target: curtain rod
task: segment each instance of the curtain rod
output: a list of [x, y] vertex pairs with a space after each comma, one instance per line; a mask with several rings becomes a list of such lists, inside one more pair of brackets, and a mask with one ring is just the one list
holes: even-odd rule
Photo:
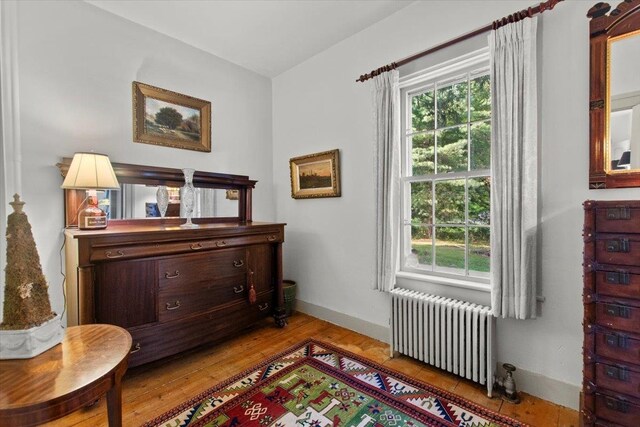
[[355, 82], [364, 82], [378, 75], [395, 69], [403, 65], [447, 47], [489, 31], [499, 28], [509, 23], [517, 22], [525, 18], [540, 14], [547, 10], [552, 10], [556, 4], [564, 0], [549, 0], [536, 5], [494, 21], [490, 24], [467, 33], [426, 50], [384, 66], [378, 68], [367, 74], [361, 75]]

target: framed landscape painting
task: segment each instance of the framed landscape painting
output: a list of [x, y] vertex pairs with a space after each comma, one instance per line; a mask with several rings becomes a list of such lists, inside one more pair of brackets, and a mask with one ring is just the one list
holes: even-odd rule
[[328, 151], [297, 157], [290, 159], [291, 194], [294, 199], [330, 197], [340, 197], [341, 193], [340, 186], [339, 155], [339, 149]]
[[211, 152], [211, 103], [207, 101], [137, 82], [133, 82], [133, 138], [135, 142], [145, 143], [206, 152]]

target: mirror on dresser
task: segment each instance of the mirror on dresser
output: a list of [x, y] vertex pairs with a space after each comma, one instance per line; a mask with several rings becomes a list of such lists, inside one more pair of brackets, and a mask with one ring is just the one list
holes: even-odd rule
[[[160, 223], [174, 225], [181, 223], [180, 217], [184, 217], [180, 204], [181, 189], [184, 184], [184, 175], [181, 169], [166, 168], [119, 163], [111, 163], [120, 184], [120, 190], [99, 191], [99, 205], [108, 215], [110, 222], [119, 223]], [[194, 223], [236, 221], [251, 221], [251, 195], [256, 182], [246, 176], [196, 171], [193, 180], [195, 190]], [[77, 214], [85, 198], [85, 192], [81, 190], [65, 190], [65, 226], [75, 226], [77, 222]], [[157, 206], [156, 193], [160, 185], [166, 186], [169, 197], [169, 204], [165, 215], [162, 219]], [[57, 164], [64, 178], [71, 162], [71, 158], [65, 158]]]
[[640, 187], [640, 71], [640, 0], [627, 0], [617, 5], [614, 9], [607, 3], [598, 3], [590, 9], [587, 15], [590, 19], [590, 150], [589, 189], [606, 188]]

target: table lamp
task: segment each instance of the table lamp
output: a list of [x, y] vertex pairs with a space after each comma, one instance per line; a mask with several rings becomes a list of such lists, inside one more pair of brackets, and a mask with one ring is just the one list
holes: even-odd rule
[[87, 207], [79, 211], [78, 216], [78, 229], [103, 229], [107, 227], [107, 217], [105, 212], [101, 210], [98, 206], [97, 190], [120, 189], [117, 178], [107, 155], [81, 152], [75, 153], [64, 181], [61, 187], [65, 189], [87, 190]]

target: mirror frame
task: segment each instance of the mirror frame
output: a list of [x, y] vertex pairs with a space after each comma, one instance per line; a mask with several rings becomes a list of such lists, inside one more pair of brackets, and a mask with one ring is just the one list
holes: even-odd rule
[[610, 73], [609, 64], [609, 43], [610, 39], [640, 30], [640, 0], [625, 0], [609, 13], [611, 6], [606, 3], [598, 3], [589, 10], [586, 16], [590, 18], [590, 95], [589, 99], [590, 139], [589, 189], [640, 187], [640, 170], [631, 172], [627, 170], [612, 171], [610, 161], [610, 145], [609, 117], [610, 107], [609, 84]]
[[[247, 176], [195, 171], [193, 178], [194, 187], [221, 189], [234, 189], [239, 191], [237, 217], [223, 217], [193, 218], [193, 223], [206, 223], [237, 222], [244, 223], [252, 221], [252, 191], [257, 181], [251, 179]], [[157, 167], [119, 163], [112, 163], [112, 167], [120, 183], [149, 185], [153, 186], [164, 185], [181, 188], [184, 184], [184, 175], [181, 169]], [[87, 193], [83, 190], [68, 190], [64, 189], [65, 227], [77, 227], [77, 213], [85, 199]], [[184, 218], [171, 217], [169, 218], [110, 219], [108, 223], [116, 225], [140, 225], [147, 224], [178, 225], [184, 222]], [[66, 177], [72, 158], [63, 158], [61, 162], [56, 164], [63, 178]]]

